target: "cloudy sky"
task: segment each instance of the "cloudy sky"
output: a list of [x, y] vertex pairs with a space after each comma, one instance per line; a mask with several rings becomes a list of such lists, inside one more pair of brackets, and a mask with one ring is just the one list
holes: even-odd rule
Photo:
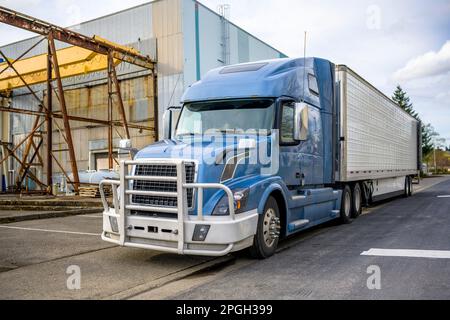
[[[203, 0], [200, 1], [215, 11], [219, 4], [227, 3], [231, 5], [231, 20], [235, 23], [292, 57], [303, 55], [303, 36], [305, 29], [308, 33], [307, 55], [326, 58], [336, 63], [345, 64], [349, 66], [390, 96], [398, 82], [408, 93], [424, 122], [431, 123], [450, 145], [450, 0], [348, 0], [344, 1], [332, 0]], [[130, 0], [0, 0], [0, 5], [15, 9], [63, 26], [71, 25], [149, 1]], [[28, 37], [28, 33], [0, 24], [0, 45]]]

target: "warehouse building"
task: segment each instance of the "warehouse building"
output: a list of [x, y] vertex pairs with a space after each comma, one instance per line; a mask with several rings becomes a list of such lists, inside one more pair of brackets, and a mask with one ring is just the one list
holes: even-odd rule
[[[139, 149], [155, 141], [162, 133], [161, 123], [164, 112], [168, 107], [179, 106], [182, 95], [187, 87], [200, 79], [208, 70], [220, 66], [251, 61], [284, 57], [285, 55], [227, 20], [225, 15], [220, 15], [194, 0], [157, 0], [68, 28], [90, 37], [95, 35], [121, 45], [129, 46], [150, 57], [156, 62], [156, 77], [152, 76], [150, 71], [131, 64], [123, 63], [117, 65], [117, 74], [120, 81], [122, 98], [126, 115], [130, 122], [137, 123], [154, 130], [129, 129], [133, 146]], [[63, 79], [68, 112], [72, 115], [102, 119], [107, 112], [108, 98], [106, 71], [102, 70], [96, 72]], [[71, 126], [75, 153], [79, 171], [108, 169], [108, 160], [107, 131], [104, 126], [73, 121]], [[0, 140], [13, 145], [23, 139], [32, 128], [35, 116], [29, 115], [0, 112]], [[1, 106], [24, 108], [37, 111], [38, 104], [26, 88], [19, 88], [12, 91], [8, 97], [0, 98]], [[8, 58], [14, 60], [35, 43], [40, 37], [36, 37], [4, 46], [0, 49]], [[60, 130], [54, 127], [52, 149], [59, 152], [55, 160], [69, 171], [68, 157]], [[0, 174], [11, 183], [18, 165], [13, 158], [0, 165]], [[45, 54], [47, 50], [47, 44], [43, 42], [30, 51], [24, 58]], [[46, 172], [45, 165], [31, 167], [33, 174], [44, 179]], [[45, 83], [31, 86], [41, 97], [45, 96]], [[121, 133], [114, 130], [113, 147], [116, 155]], [[60, 168], [56, 164], [52, 175], [56, 181], [62, 177]], [[62, 49], [70, 45], [57, 42], [57, 49]], [[31, 190], [34, 186], [33, 181], [28, 181]], [[23, 150], [22, 145], [17, 151], [19, 156]], [[119, 119], [116, 111], [112, 117]], [[42, 154], [43, 162], [49, 161]], [[4, 149], [0, 159], [4, 157], [6, 153]]]

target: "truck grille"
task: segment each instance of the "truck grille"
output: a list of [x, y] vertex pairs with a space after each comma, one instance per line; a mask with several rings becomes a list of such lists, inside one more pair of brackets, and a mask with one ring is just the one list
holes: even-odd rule
[[[176, 165], [136, 165], [135, 176], [169, 177], [177, 177], [177, 170]], [[133, 190], [142, 191], [173, 192], [178, 192], [177, 187], [177, 182], [173, 181], [147, 181], [135, 180], [133, 184]], [[132, 195], [132, 203], [157, 207], [178, 207], [177, 198], [175, 197], [139, 195]], [[194, 183], [195, 175], [195, 167], [194, 163], [189, 163], [185, 165], [186, 183]], [[193, 196], [194, 192], [193, 189], [187, 189], [187, 200], [188, 208], [192, 208], [193, 204]]]

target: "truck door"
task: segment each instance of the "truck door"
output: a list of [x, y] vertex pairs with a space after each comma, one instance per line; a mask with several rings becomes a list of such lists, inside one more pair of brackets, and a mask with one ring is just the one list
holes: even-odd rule
[[295, 141], [294, 136], [295, 101], [284, 101], [281, 103], [280, 122], [280, 175], [290, 189], [294, 189], [303, 185], [311, 184], [313, 175], [314, 165], [313, 157], [310, 151], [310, 147], [309, 136], [307, 141]]
[[321, 119], [321, 115], [319, 109], [310, 105], [308, 108], [309, 110], [308, 114], [309, 118], [309, 134], [307, 148], [304, 152], [311, 155], [313, 163], [313, 172], [311, 178], [311, 184], [316, 185], [324, 185], [324, 172], [323, 165], [324, 167], [323, 150], [323, 141]]

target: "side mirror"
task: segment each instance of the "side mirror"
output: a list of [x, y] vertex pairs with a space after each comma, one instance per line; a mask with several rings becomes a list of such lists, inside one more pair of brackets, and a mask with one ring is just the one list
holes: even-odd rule
[[297, 141], [306, 141], [308, 138], [308, 116], [309, 118], [308, 105], [305, 103], [296, 103], [295, 105], [294, 128], [294, 139]]
[[138, 150], [132, 147], [132, 145], [131, 140], [127, 139], [122, 139], [124, 140], [120, 140], [119, 145], [119, 154], [130, 154], [131, 158], [134, 158], [138, 151]]
[[181, 107], [171, 107], [164, 113], [163, 118], [163, 139], [170, 139], [174, 136], [177, 123], [181, 113]]

